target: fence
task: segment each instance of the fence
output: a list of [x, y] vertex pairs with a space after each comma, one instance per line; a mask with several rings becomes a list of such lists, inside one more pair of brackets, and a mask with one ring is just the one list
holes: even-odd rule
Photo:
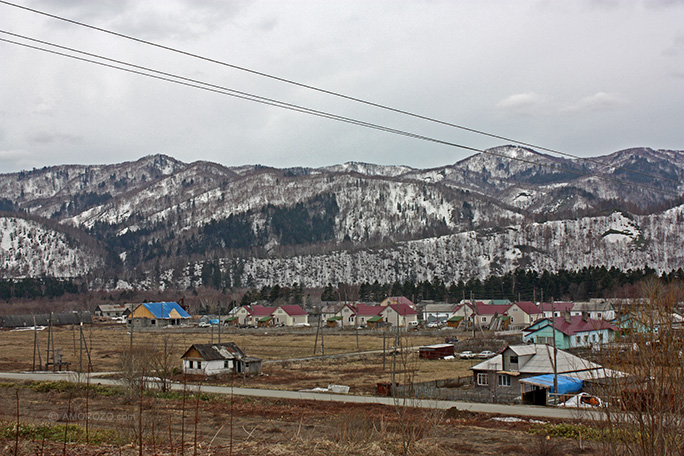
[[23, 327], [34, 326], [34, 320], [36, 325], [45, 326], [51, 323], [53, 325], [70, 325], [84, 323], [92, 323], [92, 317], [89, 311], [80, 312], [74, 311], [72, 312], [61, 312], [49, 314], [21, 315], [0, 316], [0, 327]]
[[409, 397], [421, 399], [477, 402], [482, 403], [509, 403], [513, 401], [515, 395], [495, 393], [487, 389], [473, 388], [473, 376], [466, 376], [453, 379], [441, 380], [417, 383], [412, 385], [399, 385], [395, 387], [395, 392], [397, 397]]

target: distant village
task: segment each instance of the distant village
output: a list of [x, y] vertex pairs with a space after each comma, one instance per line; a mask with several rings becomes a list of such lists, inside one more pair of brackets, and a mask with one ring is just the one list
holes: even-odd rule
[[[594, 385], [605, 380], [626, 375], [579, 356], [616, 343], [626, 334], [658, 331], [659, 324], [680, 327], [684, 324], [682, 312], [672, 312], [667, 322], [644, 319], [634, 301], [595, 299], [584, 302], [541, 302], [498, 300], [465, 300], [456, 304], [430, 302], [414, 303], [403, 296], [389, 297], [378, 303], [344, 302], [324, 302], [319, 306], [308, 310], [297, 304], [270, 306], [268, 302], [256, 302], [234, 308], [225, 315], [192, 315], [179, 302], [161, 302], [98, 305], [93, 312], [71, 312], [46, 315], [0, 317], [3, 327], [35, 327], [39, 325], [63, 325], [85, 323], [122, 323], [131, 332], [191, 328], [212, 330], [212, 343], [197, 343], [189, 346], [179, 361], [183, 373], [209, 377], [221, 374], [261, 375], [262, 360], [249, 354], [232, 342], [213, 342], [214, 331], [235, 334], [235, 331], [265, 328], [295, 331], [307, 328], [318, 331], [383, 331], [388, 334], [435, 334], [439, 343], [418, 347], [419, 358], [428, 359], [457, 359], [474, 360], [470, 368], [472, 378], [458, 381], [472, 386], [464, 392], [450, 385], [432, 385], [428, 388], [407, 390], [404, 385], [378, 385], [378, 395], [415, 395], [419, 389], [425, 397], [488, 402], [515, 402], [543, 405], [552, 397], [577, 393], [590, 394]], [[508, 341], [503, 347], [486, 342], [494, 337]]]

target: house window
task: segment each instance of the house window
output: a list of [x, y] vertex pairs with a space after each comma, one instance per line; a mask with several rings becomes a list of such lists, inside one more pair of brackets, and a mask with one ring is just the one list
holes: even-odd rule
[[479, 373], [478, 372], [476, 382], [477, 380], [477, 385], [482, 386], [487, 386], [488, 384], [488, 374], [486, 373]]
[[229, 364], [228, 360], [224, 360], [224, 368], [227, 368], [225, 369], [229, 368]]
[[511, 357], [510, 355], [510, 364], [513, 364], [517, 365], [519, 361], [518, 360], [518, 356], [516, 356], [512, 355]]
[[155, 325], [156, 324], [156, 320], [152, 319], [154, 320], [151, 320], [151, 325]]
[[188, 361], [188, 367], [189, 369], [193, 369], [193, 361]]
[[201, 369], [202, 368], [202, 364], [201, 361], [197, 361], [197, 369]]
[[498, 374], [498, 386], [509, 387], [511, 386], [511, 380], [509, 375], [502, 374]]
[[486, 322], [487, 320], [487, 318], [486, 317], [482, 317], [482, 322]]

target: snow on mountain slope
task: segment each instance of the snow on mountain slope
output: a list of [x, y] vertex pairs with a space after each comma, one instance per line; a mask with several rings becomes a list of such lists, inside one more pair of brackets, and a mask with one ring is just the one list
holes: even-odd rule
[[[684, 261], [684, 205], [660, 214], [632, 219], [617, 211], [608, 216], [522, 225], [515, 225], [486, 233], [467, 232], [433, 238], [398, 243], [395, 248], [371, 249], [355, 252], [337, 251], [322, 255], [298, 256], [281, 259], [272, 258], [250, 259], [245, 262], [241, 280], [257, 286], [296, 283], [311, 286], [340, 282], [357, 283], [378, 281], [384, 283], [407, 280], [432, 280], [438, 277], [448, 283], [475, 277], [483, 279], [492, 274], [503, 274], [521, 267], [539, 271], [576, 270], [591, 266], [614, 266], [623, 270], [652, 267], [661, 272], [680, 268]], [[187, 285], [198, 285], [191, 274], [185, 278]]]
[[35, 221], [14, 217], [0, 217], [0, 272], [3, 278], [39, 277], [46, 276], [64, 278], [83, 276], [88, 272], [104, 265], [102, 257], [81, 246], [75, 241], [59, 231], [52, 230]]

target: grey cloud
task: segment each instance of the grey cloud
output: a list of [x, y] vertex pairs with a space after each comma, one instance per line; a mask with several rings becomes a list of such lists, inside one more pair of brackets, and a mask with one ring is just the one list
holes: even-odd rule
[[63, 133], [58, 133], [43, 131], [38, 131], [27, 134], [28, 139], [31, 143], [46, 144], [61, 142], [66, 143], [75, 144], [81, 142], [83, 138], [80, 136]]

